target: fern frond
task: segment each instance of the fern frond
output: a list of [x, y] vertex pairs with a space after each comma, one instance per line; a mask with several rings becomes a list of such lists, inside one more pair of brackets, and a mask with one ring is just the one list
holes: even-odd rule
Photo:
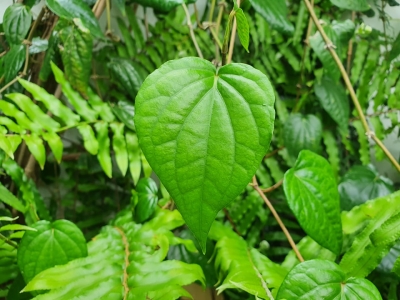
[[65, 300], [82, 299], [173, 299], [183, 296], [191, 296], [181, 287], [197, 281], [205, 285], [205, 280], [202, 270], [199, 265], [189, 264], [178, 261], [164, 261], [168, 252], [169, 245], [180, 244], [182, 240], [175, 238], [171, 230], [185, 223], [178, 211], [159, 210], [154, 219], [142, 225], [133, 223], [131, 213], [127, 211], [115, 220], [113, 224], [103, 228], [100, 234], [88, 243], [88, 257], [74, 260], [65, 265], [53, 267], [40, 273], [32, 280], [28, 284], [22, 291], [51, 290], [46, 293], [36, 296], [34, 300], [55, 299]]

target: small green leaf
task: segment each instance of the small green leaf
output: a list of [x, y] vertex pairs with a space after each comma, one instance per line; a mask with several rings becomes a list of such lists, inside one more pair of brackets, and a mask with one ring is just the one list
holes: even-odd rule
[[336, 122], [343, 133], [346, 134], [348, 131], [348, 124], [350, 111], [350, 107], [348, 98], [342, 84], [338, 83], [333, 80], [328, 76], [323, 76], [321, 80], [315, 86], [315, 93], [320, 102], [322, 106], [328, 113]]
[[157, 11], [163, 12], [166, 13], [170, 11], [183, 3], [193, 3], [197, 1], [195, 0], [167, 0], [169, 1], [161, 0], [135, 0], [132, 2], [142, 5], [146, 7], [151, 7]]
[[43, 52], [47, 50], [48, 48], [48, 44], [49, 44], [48, 40], [39, 38], [40, 37], [35, 37], [32, 39], [32, 43], [29, 48], [29, 54], [35, 54]]
[[135, 110], [135, 106], [130, 102], [126, 100], [119, 100], [117, 104], [112, 107], [112, 109], [114, 113], [118, 118], [121, 122], [123, 122], [125, 126], [132, 130], [135, 130], [134, 120]]
[[115, 117], [109, 104], [103, 101], [97, 94], [93, 92], [93, 90], [89, 87], [87, 91], [88, 99], [89, 102], [94, 111], [98, 114], [103, 121], [109, 122], [113, 122], [115, 119]]
[[31, 153], [37, 161], [39, 164], [42, 170], [43, 170], [46, 159], [46, 154], [45, 147], [44, 147], [42, 139], [36, 135], [32, 134], [30, 135], [23, 135], [22, 138], [25, 141], [28, 148]]
[[85, 27], [88, 28], [92, 35], [98, 38], [103, 38], [104, 36], [102, 32], [98, 22], [92, 11], [89, 7], [84, 1], [78, 0], [46, 0], [46, 4], [49, 9], [54, 13], [59, 16], [71, 21], [77, 18], [81, 19], [82, 22]]
[[26, 210], [24, 206], [21, 201], [17, 198], [6, 188], [0, 183], [0, 201], [1, 201], [19, 211], [20, 212], [25, 213]]
[[137, 52], [136, 45], [135, 47], [135, 42], [132, 36], [131, 35], [130, 31], [123, 18], [117, 18], [118, 28], [119, 28], [123, 39], [123, 43], [124, 43], [128, 52], [129, 57], [133, 58]]
[[8, 6], [4, 14], [3, 19], [3, 25], [5, 36], [10, 45], [20, 45], [27, 35], [31, 25], [32, 20], [32, 16], [26, 7], [26, 6], [19, 3], [15, 3], [15, 4]]
[[374, 246], [378, 246], [390, 244], [397, 241], [400, 237], [400, 213], [398, 213], [390, 218], [386, 221], [381, 226], [371, 233], [370, 238]]
[[95, 135], [91, 126], [86, 124], [82, 124], [82, 125], [77, 126], [77, 128], [82, 136], [85, 148], [90, 154], [95, 155], [98, 153], [99, 145], [98, 141], [96, 140]]
[[8, 83], [15, 78], [22, 67], [25, 61], [26, 53], [26, 46], [22, 44], [18, 45], [16, 45], [11, 47], [9, 51], [4, 57], [4, 83]]
[[138, 139], [135, 133], [131, 132], [127, 132], [125, 135], [126, 140], [129, 159], [129, 167], [132, 178], [134, 183], [137, 184], [138, 181], [140, 177], [141, 171], [141, 152], [139, 146]]
[[4, 151], [7, 155], [13, 159], [14, 159], [14, 152], [8, 139], [6, 135], [7, 134], [7, 130], [2, 126], [0, 126], [0, 149]]
[[158, 199], [158, 189], [156, 184], [153, 179], [149, 178], [143, 178], [139, 180], [136, 186], [136, 190], [138, 198], [138, 202], [135, 208], [135, 218], [136, 222], [141, 223], [147, 220], [154, 212], [157, 205]]
[[133, 32], [135, 41], [136, 43], [136, 48], [139, 49], [143, 49], [145, 45], [145, 41], [142, 30], [139, 25], [138, 18], [137, 18], [135, 10], [134, 11], [133, 6], [129, 6], [128, 9], [127, 17], [131, 28]]
[[328, 162], [322, 157], [308, 150], [301, 151], [294, 167], [285, 173], [284, 180], [284, 189], [288, 204], [306, 233], [317, 242], [324, 247], [339, 255], [342, 248], [342, 234], [339, 197], [336, 181], [333, 175], [332, 169]]
[[[33, 123], [30, 119], [27, 118], [26, 114], [22, 112], [9, 102], [2, 100], [0, 100], [0, 110], [1, 108], [3, 114], [7, 116], [12, 117], [17, 121], [18, 125], [25, 129], [29, 130], [35, 133], [41, 132], [42, 131], [42, 127], [38, 124], [37, 123]], [[12, 124], [13, 123], [8, 123], [8, 125]]]
[[128, 157], [127, 146], [125, 141], [124, 130], [124, 124], [120, 123], [112, 123], [111, 122], [110, 127], [114, 133], [112, 142], [116, 160], [118, 166], [123, 176], [125, 176], [126, 173], [128, 168], [128, 162], [129, 164]]
[[346, 9], [353, 11], [366, 11], [372, 8], [370, 6], [367, 0], [330, 0], [332, 4], [333, 4], [341, 8]]
[[357, 299], [382, 300], [380, 293], [374, 285], [369, 281], [365, 279], [352, 277], [347, 279], [344, 273], [336, 263], [326, 260], [311, 260], [302, 263], [293, 268], [289, 273], [283, 282], [277, 294], [276, 300], [289, 300], [294, 299], [298, 300], [321, 299]]
[[110, 153], [110, 139], [108, 133], [108, 123], [104, 122], [99, 122], [94, 125], [97, 133], [97, 139], [99, 147], [97, 155], [97, 157], [103, 170], [109, 178], [112, 178], [112, 163]]
[[307, 149], [317, 153], [321, 150], [322, 126], [321, 121], [315, 116], [310, 114], [308, 115], [304, 115], [297, 113], [291, 115], [286, 121], [284, 125], [283, 132], [283, 137], [284, 143], [289, 153], [292, 157], [296, 158], [301, 150]]
[[58, 220], [53, 223], [46, 221], [40, 221], [30, 226], [38, 231], [27, 231], [21, 240], [18, 250], [18, 264], [26, 282], [28, 282], [36, 275], [42, 271], [57, 265], [62, 265], [74, 259], [87, 256], [87, 248], [85, 239], [79, 228], [71, 222], [66, 220]]
[[43, 133], [43, 139], [47, 142], [53, 153], [55, 158], [58, 163], [61, 163], [62, 159], [63, 149], [63, 144], [61, 139], [56, 133], [50, 132], [46, 132], [48, 133]]
[[283, 33], [292, 35], [294, 32], [294, 28], [293, 24], [289, 22], [288, 17], [288, 12], [287, 5], [285, 0], [276, 0], [272, 1], [258, 0], [249, 0], [255, 10], [275, 29]]
[[339, 186], [339, 190], [341, 201], [341, 206], [342, 210], [350, 211], [355, 206], [362, 204], [369, 200], [388, 195], [395, 191], [392, 181], [385, 177], [381, 176], [378, 172], [371, 164], [367, 166], [354, 166], [343, 176]]
[[25, 230], [33, 231], [37, 231], [36, 229], [25, 225], [17, 224], [10, 224], [0, 227], [0, 231], [15, 231], [20, 230], [27, 231]]
[[239, 9], [235, 9], [235, 15], [237, 22], [237, 28], [240, 41], [242, 45], [246, 50], [248, 52], [250, 51], [248, 50], [249, 44], [249, 25], [246, 17], [242, 9], [238, 8]]
[[190, 57], [168, 62], [163, 65], [145, 80], [136, 98], [136, 107], [135, 124], [141, 148], [150, 164], [174, 200], [183, 217], [204, 251], [208, 232], [218, 212], [235, 198], [247, 185], [256, 171], [269, 146], [272, 134], [275, 115], [274, 108], [274, 93], [268, 78], [261, 72], [248, 65], [242, 64], [229, 64], [217, 70], [213, 64], [203, 59]]

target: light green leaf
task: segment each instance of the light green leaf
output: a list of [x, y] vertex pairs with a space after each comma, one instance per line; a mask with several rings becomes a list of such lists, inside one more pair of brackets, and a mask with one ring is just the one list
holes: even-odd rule
[[339, 185], [339, 191], [341, 199], [341, 205], [342, 209], [347, 211], [353, 208], [354, 206], [362, 204], [369, 200], [388, 195], [394, 192], [394, 186], [390, 179], [382, 176], [377, 171], [371, 164], [367, 166], [354, 166], [343, 176]]
[[235, 15], [237, 22], [237, 29], [240, 41], [242, 45], [246, 50], [248, 52], [250, 51], [248, 50], [249, 44], [249, 25], [246, 17], [242, 9], [238, 8], [239, 9], [235, 9]]
[[378, 300], [383, 299], [375, 286], [369, 281], [365, 279], [352, 277], [347, 279], [344, 273], [336, 263], [326, 260], [311, 260], [302, 263], [293, 268], [286, 277], [279, 290], [276, 300], [286, 300], [333, 299], [359, 299]]
[[108, 133], [108, 123], [104, 122], [99, 122], [94, 125], [97, 133], [97, 139], [99, 147], [98, 150], [97, 157], [99, 161], [102, 168], [108, 177], [111, 178], [112, 176], [112, 163], [110, 153], [110, 139]]
[[381, 226], [371, 233], [370, 238], [372, 242], [375, 246], [378, 246], [390, 244], [396, 242], [400, 237], [400, 213], [398, 213], [390, 218], [386, 221]]
[[138, 202], [135, 208], [135, 222], [142, 223], [148, 219], [154, 212], [157, 205], [158, 199], [158, 189], [156, 184], [153, 179], [149, 178], [143, 178], [139, 180], [136, 186], [136, 190], [138, 198]]
[[46, 132], [48, 133], [43, 133], [43, 139], [47, 142], [53, 153], [55, 158], [58, 163], [61, 163], [62, 159], [63, 149], [63, 144], [61, 139], [56, 133], [50, 132]]
[[128, 54], [130, 58], [133, 58], [137, 52], [136, 45], [135, 47], [135, 42], [132, 36], [131, 35], [130, 31], [127, 26], [124, 19], [120, 18], [117, 18], [118, 27], [120, 31], [122, 36], [123, 42], [125, 44]]
[[367, 165], [371, 163], [370, 151], [369, 142], [367, 136], [365, 135], [365, 131], [363, 126], [360, 120], [356, 120], [352, 122], [353, 127], [356, 129], [358, 137], [359, 147], [359, 156], [360, 160], [363, 165]]
[[315, 116], [310, 114], [308, 115], [304, 115], [297, 113], [291, 115], [285, 122], [283, 130], [283, 137], [284, 143], [289, 153], [292, 157], [296, 158], [300, 151], [304, 149], [310, 150], [316, 152], [320, 152], [321, 146], [320, 146], [322, 135], [322, 125], [320, 120]]
[[4, 57], [4, 83], [7, 83], [14, 79], [17, 76], [25, 61], [26, 55], [26, 46], [22, 44], [18, 45], [13, 45]]
[[113, 122], [115, 119], [115, 117], [109, 104], [105, 102], [89, 87], [87, 91], [88, 99], [89, 102], [93, 109], [100, 117], [103, 121], [109, 122]]
[[333, 80], [328, 76], [325, 75], [315, 86], [315, 93], [320, 102], [322, 106], [332, 118], [338, 125], [342, 133], [345, 134], [348, 132], [348, 123], [349, 119], [350, 109], [349, 101], [344, 88], [340, 82], [338, 83]]
[[21, 136], [17, 135], [9, 135], [11, 136], [7, 136], [7, 140], [9, 141], [11, 149], [12, 152], [15, 153], [18, 147], [21, 143], [22, 139], [21, 140]]
[[25, 230], [32, 231], [37, 231], [36, 229], [25, 225], [17, 224], [10, 224], [0, 227], [0, 231], [15, 231], [20, 230], [27, 231]]
[[[17, 121], [18, 125], [25, 129], [29, 130], [35, 133], [38, 133], [42, 131], [42, 127], [38, 124], [37, 123], [33, 123], [30, 119], [27, 118], [26, 114], [17, 109], [15, 105], [11, 104], [12, 103], [2, 100], [0, 100], [0, 110], [1, 108], [3, 114], [7, 116], [12, 117]], [[4, 125], [9, 125], [13, 123], [7, 122], [2, 122], [7, 124]], [[16, 130], [16, 126], [12, 125]]]
[[19, 211], [20, 212], [24, 213], [26, 210], [22, 202], [17, 198], [6, 188], [0, 183], [0, 201], [1, 201]]
[[79, 228], [71, 222], [66, 220], [58, 220], [52, 223], [47, 221], [40, 221], [30, 226], [38, 231], [27, 231], [21, 240], [18, 250], [18, 264], [25, 281], [28, 282], [36, 275], [42, 271], [55, 266], [64, 264], [74, 259], [87, 256], [87, 248], [85, 239]]
[[138, 19], [136, 15], [136, 13], [132, 6], [131, 6], [127, 8], [128, 10], [127, 17], [131, 28], [133, 32], [135, 41], [136, 43], [137, 49], [143, 49], [145, 45], [145, 42], [142, 30], [139, 25]]
[[332, 4], [333, 4], [341, 8], [346, 9], [353, 11], [366, 11], [372, 8], [370, 6], [367, 0], [330, 0]]
[[36, 135], [32, 134], [30, 135], [25, 135], [21, 136], [24, 141], [25, 141], [28, 148], [31, 153], [37, 161], [43, 170], [44, 166], [46, 159], [46, 154], [45, 147], [44, 147], [42, 139]]
[[98, 22], [92, 11], [87, 4], [80, 0], [46, 0], [46, 4], [49, 9], [54, 13], [59, 16], [71, 21], [74, 19], [79, 18], [82, 22], [85, 27], [88, 28], [92, 35], [96, 37], [100, 38], [104, 37]]
[[136, 134], [128, 131], [125, 135], [129, 159], [129, 167], [132, 178], [135, 184], [136, 185], [140, 177], [141, 171], [141, 152], [139, 146], [138, 139]]
[[119, 168], [124, 177], [126, 173], [128, 168], [128, 157], [127, 146], [125, 141], [124, 130], [124, 124], [120, 123], [111, 123], [110, 126], [113, 132], [113, 138], [112, 142], [116, 160]]
[[322, 136], [326, 151], [328, 155], [328, 159], [332, 167], [332, 169], [336, 178], [337, 178], [338, 174], [340, 170], [340, 163], [341, 163], [339, 155], [339, 150], [338, 143], [335, 136], [332, 132], [331, 130], [324, 130]]
[[0, 149], [2, 150], [9, 156], [13, 159], [14, 159], [14, 152], [8, 139], [6, 135], [7, 134], [7, 130], [2, 126], [0, 126]]
[[12, 45], [20, 45], [27, 35], [31, 25], [32, 20], [32, 16], [26, 7], [20, 3], [15, 3], [15, 4], [8, 6], [4, 14], [3, 19], [3, 25], [5, 36], [8, 42]]
[[308, 150], [301, 151], [294, 167], [286, 172], [283, 185], [288, 204], [304, 230], [310, 237], [324, 247], [339, 255], [342, 248], [342, 234], [339, 197], [336, 181], [333, 175], [332, 169], [328, 162], [322, 157]]
[[216, 70], [213, 64], [205, 60], [197, 58], [185, 58], [168, 62], [149, 76], [143, 84], [136, 99], [136, 109], [135, 122], [140, 145], [151, 166], [171, 195], [190, 229], [196, 237], [204, 252], [208, 232], [218, 211], [231, 202], [246, 186], [250, 182], [269, 146], [272, 134], [275, 115], [274, 108], [274, 93], [268, 78], [259, 71], [245, 64], [230, 64]]
[[294, 28], [293, 24], [288, 21], [288, 12], [287, 5], [285, 0], [276, 0], [272, 1], [258, 0], [250, 0], [250, 2], [257, 13], [259, 13], [271, 26], [273, 28], [280, 32], [292, 35], [294, 32]]
[[85, 148], [90, 154], [95, 155], [98, 153], [99, 145], [98, 141], [96, 140], [95, 135], [91, 126], [86, 124], [82, 124], [82, 125], [77, 126], [77, 128], [82, 136]]

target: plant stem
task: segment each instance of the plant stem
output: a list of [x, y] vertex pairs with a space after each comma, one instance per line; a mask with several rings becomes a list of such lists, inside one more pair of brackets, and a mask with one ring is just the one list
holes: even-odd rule
[[[350, 71], [352, 55], [353, 51], [353, 46], [354, 42], [353, 38], [349, 41], [348, 45], [347, 60], [346, 70], [348, 75], [350, 75], [351, 69]], [[354, 10], [352, 13], [352, 20], [354, 24], [356, 13]]]
[[[236, 36], [237, 24], [236, 16], [235, 15], [233, 22], [232, 30], [231, 35], [230, 41], [229, 50], [227, 58], [227, 64], [231, 63], [233, 54], [234, 47], [235, 41]], [[239, 0], [237, 0], [237, 4], [239, 8], [240, 7], [241, 1]]]
[[31, 28], [27, 38], [28, 41], [32, 41], [33, 35], [35, 31], [42, 19], [44, 15], [45, 11], [45, 5], [41, 10], [38, 16], [34, 22]]
[[204, 58], [201, 50], [198, 45], [194, 32], [193, 27], [191, 21], [191, 17], [187, 7], [185, 3], [182, 3], [182, 6], [185, 12], [187, 20], [187, 24], [189, 28], [191, 37], [192, 40], [198, 55], [200, 58]]
[[18, 248], [18, 244], [17, 244], [3, 235], [1, 233], [0, 235], [0, 239], [4, 241], [6, 243], [15, 248]]
[[326, 47], [332, 56], [341, 73], [346, 86], [349, 91], [351, 98], [360, 118], [362, 124], [367, 136], [373, 138], [378, 145], [384, 152], [395, 167], [400, 173], [400, 165], [390, 152], [389, 152], [385, 146], [375, 135], [371, 130], [367, 122], [361, 106], [358, 99], [347, 73], [329, 38], [322, 27], [309, 0], [303, 0], [307, 7], [313, 21], [325, 42]]
[[219, 31], [222, 20], [223, 13], [225, 9], [225, 4], [226, 4], [224, 0], [222, 0], [219, 4], [220, 8], [218, 14], [216, 26], [216, 32], [218, 36], [219, 32]]
[[111, 33], [112, 29], [111, 31], [111, 9], [110, 0], [106, 0], [106, 5], [107, 21], [107, 32], [110, 33]]
[[285, 147], [286, 146], [282, 146], [265, 155], [264, 158], [265, 159], [269, 158], [273, 156], [279, 152], [280, 151], [284, 149]]
[[213, 17], [216, 4], [216, 0], [212, 0], [210, 11], [209, 18], [209, 23], [211, 24], [213, 20]]
[[272, 213], [277, 222], [280, 226], [293, 250], [295, 253], [300, 262], [304, 262], [304, 260], [296, 245], [287, 229], [276, 211], [271, 203], [260, 188], [257, 181], [256, 176], [253, 176], [253, 181], [252, 185], [253, 187], [258, 193], [262, 198]]
[[280, 187], [283, 183], [283, 179], [280, 180], [280, 181], [276, 183], [272, 186], [266, 189], [262, 189], [263, 194], [264, 193], [268, 193], [273, 191]]

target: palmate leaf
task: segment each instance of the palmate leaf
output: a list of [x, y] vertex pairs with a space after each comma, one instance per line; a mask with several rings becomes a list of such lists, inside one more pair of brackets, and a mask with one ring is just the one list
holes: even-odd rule
[[143, 84], [136, 99], [136, 108], [135, 123], [141, 148], [150, 164], [172, 197], [190, 229], [195, 234], [204, 252], [208, 232], [217, 213], [234, 199], [245, 187], [251, 179], [268, 149], [272, 134], [275, 114], [274, 109], [274, 94], [268, 78], [258, 70], [243, 64], [230, 64], [216, 70], [215, 66], [206, 60], [191, 57], [168, 62], [149, 76]]
[[185, 263], [178, 261], [164, 261], [170, 245], [188, 242], [175, 237], [170, 230], [183, 225], [183, 220], [178, 211], [159, 210], [154, 218], [143, 225], [133, 223], [131, 213], [127, 210], [117, 218], [113, 225], [107, 226], [88, 244], [88, 257], [74, 260], [65, 265], [57, 266], [39, 273], [24, 289], [24, 291], [51, 290], [34, 298], [35, 300], [56, 299], [62, 300], [87, 299], [166, 299], [176, 299], [182, 296], [191, 296], [181, 287], [197, 281], [204, 284], [204, 276], [200, 266]]

